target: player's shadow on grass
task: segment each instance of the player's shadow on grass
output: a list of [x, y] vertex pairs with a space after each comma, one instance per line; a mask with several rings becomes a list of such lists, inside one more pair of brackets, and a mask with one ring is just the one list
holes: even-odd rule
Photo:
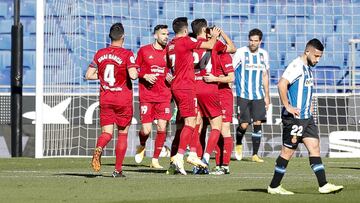
[[[262, 188], [251, 188], [247, 189], [240, 189], [237, 191], [242, 192], [253, 192], [264, 193], [268, 193], [267, 190], [268, 189]], [[297, 191], [294, 193], [299, 194], [319, 194], [317, 193], [306, 193]]]
[[267, 193], [267, 189], [261, 188], [250, 188], [248, 189], [240, 189], [237, 191], [244, 192], [256, 192], [263, 193]]
[[241, 159], [240, 161], [235, 158], [231, 158], [231, 161], [242, 162], [252, 162], [251, 158], [246, 157], [246, 158]]
[[163, 173], [164, 174], [166, 173], [166, 169], [155, 169], [147, 168], [149, 169], [143, 168], [141, 169], [134, 169], [136, 170], [132, 169], [132, 170], [127, 169], [123, 169], [123, 171], [142, 173], [150, 173], [159, 174]]
[[[149, 165], [141, 164], [124, 164], [121, 166], [134, 168], [145, 167], [149, 167]], [[101, 164], [104, 166], [115, 166], [115, 164]]]
[[85, 173], [60, 173], [56, 174], [53, 175], [57, 176], [74, 176], [81, 177], [90, 178], [103, 177], [103, 175], [101, 174]]
[[337, 166], [335, 167], [329, 167], [332, 168], [345, 169], [356, 170], [360, 170], [360, 167], [351, 167], [341, 166]]

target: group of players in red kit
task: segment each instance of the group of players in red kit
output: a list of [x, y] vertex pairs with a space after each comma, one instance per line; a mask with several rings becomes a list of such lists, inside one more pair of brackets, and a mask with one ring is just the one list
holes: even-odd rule
[[[118, 137], [116, 147], [116, 159], [113, 177], [124, 177], [122, 170], [122, 164], [127, 148], [127, 135], [133, 114], [133, 103], [132, 80], [139, 79], [139, 91], [140, 115], [142, 126], [139, 132], [140, 145], [138, 146], [135, 161], [140, 164], [144, 156], [145, 144], [151, 131], [153, 121], [157, 119], [157, 132], [153, 156], [150, 167], [157, 168], [163, 168], [159, 163], [158, 158], [166, 138], [166, 127], [172, 115], [171, 100], [173, 99], [178, 109], [177, 130], [172, 146], [169, 173], [187, 174], [184, 168], [184, 155], [189, 146], [190, 151], [185, 161], [193, 166], [193, 174], [209, 174], [209, 156], [216, 150], [216, 169], [213, 174], [229, 174], [229, 164], [233, 147], [233, 140], [230, 132], [233, 110], [233, 97], [231, 85], [234, 79], [234, 70], [230, 53], [234, 53], [236, 49], [230, 38], [219, 27], [208, 27], [206, 19], [197, 19], [191, 22], [192, 33], [189, 33], [187, 17], [179, 17], [174, 20], [172, 25], [175, 36], [172, 40], [168, 42], [169, 32], [167, 25], [157, 25], [154, 29], [154, 42], [139, 49], [136, 59], [131, 51], [122, 48], [124, 41], [124, 29], [121, 23], [116, 23], [111, 26], [109, 36], [112, 42], [109, 47], [98, 50], [86, 73], [86, 79], [100, 80], [100, 123], [102, 127], [102, 131], [97, 141], [92, 160], [93, 171], [100, 171], [102, 151], [113, 136], [114, 124], [118, 127]], [[205, 140], [200, 140], [203, 119], [207, 120], [211, 128], [206, 146], [202, 144]]]

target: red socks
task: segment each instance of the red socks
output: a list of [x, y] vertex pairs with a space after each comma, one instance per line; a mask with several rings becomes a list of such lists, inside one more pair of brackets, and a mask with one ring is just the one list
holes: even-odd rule
[[227, 166], [229, 165], [233, 148], [233, 138], [231, 137], [227, 137], [223, 138], [222, 135], [219, 139], [218, 144], [216, 147], [216, 154], [215, 159], [217, 167], [218, 166], [223, 166], [221, 165]]
[[166, 131], [158, 131], [157, 134], [155, 141], [154, 151], [153, 158], [158, 158], [160, 154], [166, 138]]
[[224, 138], [224, 142], [223, 159], [223, 165], [228, 166], [230, 162], [231, 158], [231, 156], [233, 148], [233, 139], [230, 135], [230, 137], [226, 137]]
[[190, 143], [190, 151], [193, 152], [197, 152], [197, 148], [199, 144], [200, 146], [199, 129], [200, 125], [196, 125], [194, 129]]
[[119, 133], [115, 151], [116, 155], [115, 170], [120, 172], [121, 170], [122, 172], [122, 166], [124, 158], [126, 153], [127, 147], [127, 133]]
[[101, 147], [103, 149], [108, 143], [112, 138], [112, 134], [104, 132], [103, 131], [97, 141], [96, 147]]
[[220, 133], [221, 132], [217, 129], [212, 129], [209, 136], [207, 143], [207, 144], [205, 152], [211, 155], [216, 146], [219, 139]]
[[179, 154], [184, 154], [186, 150], [187, 146], [190, 142], [192, 135], [195, 129], [189, 126], [185, 125], [181, 132], [180, 137], [180, 139], [178, 151]]

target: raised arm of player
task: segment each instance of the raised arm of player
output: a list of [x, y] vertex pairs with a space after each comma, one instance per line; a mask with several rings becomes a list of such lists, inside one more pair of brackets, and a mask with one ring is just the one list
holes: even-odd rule
[[200, 48], [207, 49], [212, 49], [214, 46], [216, 42], [219, 35], [220, 35], [221, 29], [217, 27], [214, 27], [212, 32], [212, 36], [209, 41], [203, 42], [201, 43]]
[[236, 48], [233, 42], [227, 34], [222, 30], [221, 30], [220, 34], [225, 41], [227, 46], [226, 52], [230, 53], [234, 53], [236, 52]]
[[281, 78], [278, 84], [278, 88], [280, 99], [282, 103], [287, 111], [295, 116], [299, 116], [300, 114], [300, 110], [290, 105], [289, 100], [287, 95], [288, 91], [288, 85], [290, 84], [288, 80], [284, 78]]

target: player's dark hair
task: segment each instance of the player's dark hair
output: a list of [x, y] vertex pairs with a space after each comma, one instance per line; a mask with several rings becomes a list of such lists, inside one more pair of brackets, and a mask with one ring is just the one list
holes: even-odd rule
[[262, 40], [263, 34], [261, 30], [256, 28], [251, 30], [250, 29], [248, 36], [249, 40], [251, 38], [249, 37], [255, 36], [259, 36], [259, 40]]
[[196, 39], [197, 37], [197, 35], [192, 32], [191, 31], [188, 35], [188, 36]]
[[179, 17], [175, 19], [174, 20], [172, 24], [173, 30], [175, 33], [176, 34], [182, 31], [183, 29], [188, 27], [187, 17]]
[[207, 28], [207, 23], [206, 19], [202, 18], [200, 19], [196, 19], [193, 21], [192, 21], [191, 25], [193, 33], [197, 35], [197, 37], [200, 33], [201, 34], [202, 27], [203, 28]]
[[121, 39], [121, 38], [124, 34], [124, 28], [122, 24], [123, 23], [117, 22], [119, 23], [116, 23], [111, 26], [109, 36], [112, 41], [116, 41], [120, 39]]
[[206, 33], [209, 34], [210, 34], [211, 30], [213, 30], [215, 27], [215, 25], [213, 25], [211, 26], [206, 28]]
[[324, 47], [320, 40], [316, 39], [318, 38], [314, 38], [309, 41], [308, 42], [306, 45], [306, 49], [307, 48], [310, 46], [311, 46], [320, 51], [323, 51], [324, 49]]
[[154, 35], [156, 32], [157, 31], [161, 29], [166, 29], [169, 27], [167, 25], [159, 24], [160, 25], [156, 25], [154, 28]]

